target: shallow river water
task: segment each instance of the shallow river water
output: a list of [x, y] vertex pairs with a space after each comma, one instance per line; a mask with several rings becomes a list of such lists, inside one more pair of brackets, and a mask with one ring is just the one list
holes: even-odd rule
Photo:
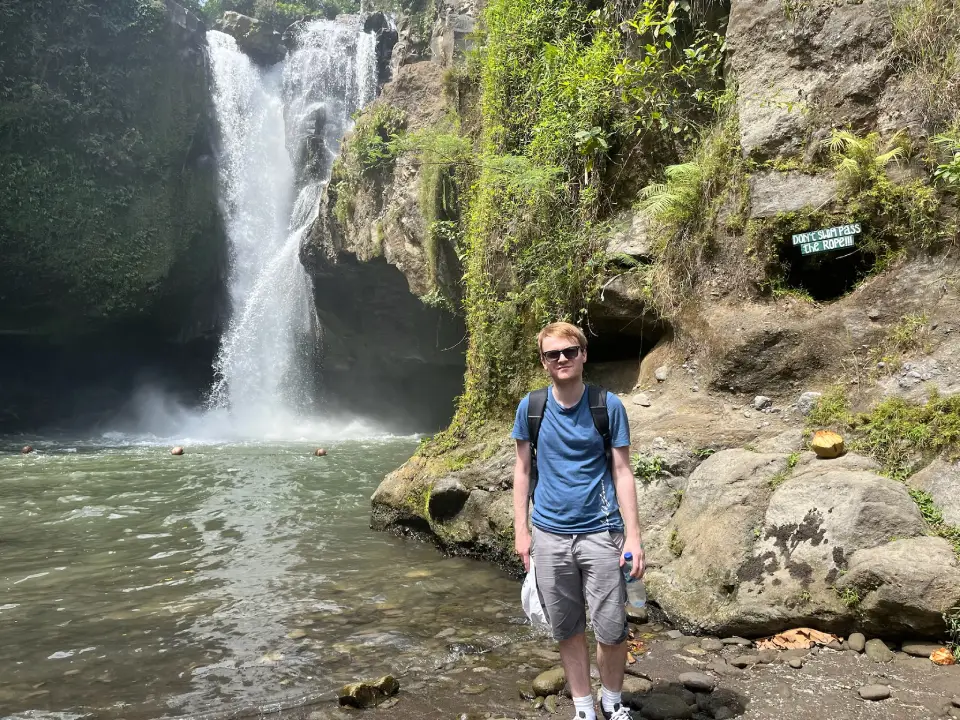
[[408, 683], [420, 681], [459, 655], [495, 647], [526, 635], [517, 584], [493, 567], [465, 559], [444, 558], [431, 548], [369, 530], [369, 498], [384, 474], [400, 465], [415, 449], [415, 440], [391, 438], [331, 443], [327, 457], [312, 457], [313, 445], [281, 443], [218, 444], [189, 447], [181, 458], [169, 455], [169, 446], [53, 441], [34, 442], [37, 452], [22, 457], [13, 438], [0, 443], [0, 717], [54, 717], [141, 718], [230, 714], [241, 708], [263, 708], [324, 696], [353, 679], [392, 673]]

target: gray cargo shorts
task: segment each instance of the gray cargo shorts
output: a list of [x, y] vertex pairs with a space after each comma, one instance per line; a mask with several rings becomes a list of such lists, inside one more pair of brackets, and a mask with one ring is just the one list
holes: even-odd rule
[[614, 646], [623, 642], [629, 637], [625, 608], [626, 588], [619, 563], [624, 543], [624, 533], [606, 531], [590, 534], [560, 535], [533, 528], [532, 554], [538, 591], [542, 606], [552, 628], [554, 639], [562, 641], [584, 632], [586, 628], [586, 607], [589, 606], [594, 633], [600, 643]]

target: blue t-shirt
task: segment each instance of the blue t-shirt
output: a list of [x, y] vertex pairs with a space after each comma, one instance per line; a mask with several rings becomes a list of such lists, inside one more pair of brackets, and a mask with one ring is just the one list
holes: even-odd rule
[[[608, 466], [602, 438], [594, 425], [586, 389], [577, 404], [569, 408], [562, 407], [555, 399], [551, 388], [547, 393], [547, 401], [540, 427], [537, 448], [537, 464], [539, 479], [535, 493], [532, 520], [535, 527], [555, 534], [579, 534], [606, 531], [624, 531], [611, 470]], [[629, 425], [624, 406], [617, 396], [607, 392], [607, 408], [612, 448], [630, 445]], [[529, 399], [528, 394], [519, 404], [511, 437], [516, 440], [530, 441], [527, 418]]]

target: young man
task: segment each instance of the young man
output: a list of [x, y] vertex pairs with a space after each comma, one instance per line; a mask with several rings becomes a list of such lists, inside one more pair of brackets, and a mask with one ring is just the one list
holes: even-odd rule
[[640, 578], [644, 570], [644, 557], [639, 530], [636, 491], [629, 461], [629, 427], [623, 403], [612, 393], [605, 394], [611, 451], [609, 458], [589, 405], [589, 394], [582, 378], [588, 340], [580, 329], [568, 323], [552, 323], [538, 334], [539, 357], [551, 380], [536, 442], [536, 463], [539, 478], [533, 498], [533, 535], [528, 526], [528, 495], [531, 479], [531, 438], [528, 417], [530, 394], [519, 403], [512, 435], [516, 442], [514, 497], [516, 549], [528, 571], [532, 552], [541, 602], [559, 646], [560, 655], [575, 706], [577, 720], [597, 720], [590, 685], [589, 653], [585, 635], [586, 624], [585, 605], [589, 605], [597, 646], [597, 660], [602, 684], [601, 713], [608, 720], [630, 720], [629, 711], [621, 705], [628, 628], [625, 611], [626, 589], [621, 570], [626, 552], [633, 553], [631, 576]]

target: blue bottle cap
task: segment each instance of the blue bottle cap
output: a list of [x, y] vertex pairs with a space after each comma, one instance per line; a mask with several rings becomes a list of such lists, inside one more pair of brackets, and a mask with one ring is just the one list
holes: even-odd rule
[[625, 553], [624, 554], [624, 560], [628, 561], [633, 559], [633, 557], [631, 552], [627, 552]]

